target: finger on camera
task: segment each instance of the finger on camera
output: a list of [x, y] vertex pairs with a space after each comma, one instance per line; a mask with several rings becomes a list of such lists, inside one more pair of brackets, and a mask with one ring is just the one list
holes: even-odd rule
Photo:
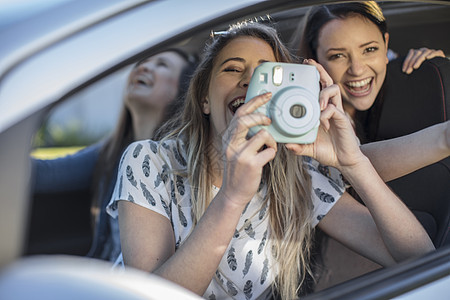
[[271, 123], [271, 119], [264, 114], [259, 112], [254, 112], [256, 113], [247, 114], [242, 116], [238, 116], [236, 122], [238, 128], [244, 129], [248, 129], [255, 126], [269, 126]]
[[265, 147], [266, 148], [271, 148], [275, 150], [276, 153], [277, 149], [277, 144], [275, 140], [271, 134], [266, 130], [265, 129], [261, 129], [254, 135], [249, 139], [249, 148], [256, 152], [260, 152], [260, 149]]
[[269, 92], [256, 96], [246, 103], [244, 103], [241, 107], [240, 106], [236, 112], [236, 114], [241, 115], [243, 115], [252, 113], [258, 108], [266, 103], [270, 100], [272, 96], [272, 92]]
[[323, 66], [312, 59], [308, 59], [304, 60], [304, 62], [305, 64], [312, 65], [316, 67], [319, 73], [320, 77], [320, 82], [322, 89], [327, 87], [333, 84], [333, 80], [332, 79]]
[[334, 118], [339, 118], [339, 114], [340, 112], [334, 104], [330, 104], [321, 112], [320, 119], [321, 125], [327, 130], [331, 129], [330, 128], [330, 120]]
[[319, 99], [320, 109], [323, 110], [330, 104], [332, 104], [341, 109], [343, 109], [342, 98], [340, 92], [339, 86], [335, 84], [333, 84], [326, 88], [321, 91], [319, 95]]

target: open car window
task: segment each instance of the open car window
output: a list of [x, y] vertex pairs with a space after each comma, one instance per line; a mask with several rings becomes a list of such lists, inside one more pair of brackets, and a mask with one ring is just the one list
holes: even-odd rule
[[[114, 24], [112, 16], [81, 26], [70, 35], [71, 39], [47, 38], [46, 43], [40, 44], [35, 54], [15, 65], [2, 62], [0, 82], [0, 109], [6, 113], [0, 127], [1, 159], [3, 172], [8, 169], [10, 174], [1, 173], [2, 182], [1, 189], [5, 198], [2, 205], [11, 206], [15, 202], [24, 201], [24, 207], [18, 210], [24, 216], [14, 218], [22, 224], [14, 228], [13, 233], [26, 236], [14, 240], [11, 244], [18, 245], [15, 249], [8, 248], [4, 253], [12, 253], [3, 260], [8, 263], [28, 255], [43, 254], [66, 254], [84, 256], [89, 250], [93, 235], [88, 200], [82, 208], [75, 201], [86, 194], [59, 195], [55, 198], [39, 194], [41, 206], [31, 204], [35, 195], [28, 189], [22, 190], [14, 183], [29, 177], [33, 170], [23, 158], [31, 155], [42, 158], [55, 158], [55, 153], [48, 155], [49, 148], [63, 148], [56, 156], [65, 155], [98, 142], [112, 131], [118, 116], [123, 94], [123, 89], [131, 64], [162, 49], [180, 45], [194, 53], [199, 54], [210, 32], [225, 30], [228, 24], [238, 20], [251, 18], [268, 19], [275, 24], [283, 40], [294, 50], [299, 41], [298, 26], [308, 9], [307, 4], [315, 4], [316, 1], [307, 1], [300, 5], [294, 1], [281, 1], [279, 8], [269, 3], [241, 4], [234, 2], [225, 7], [220, 6], [216, 13], [202, 11], [215, 9], [213, 5], [205, 7], [184, 24], [182, 29], [166, 28], [159, 35], [149, 29], [148, 38], [144, 30], [131, 37], [124, 24], [133, 24], [132, 20], [143, 21], [150, 15], [161, 15], [172, 6], [163, 2], [152, 5], [151, 1], [137, 1], [123, 12], [118, 8], [123, 2], [115, 1], [117, 18], [128, 19]], [[407, 50], [424, 46], [440, 49], [448, 56], [450, 49], [450, 7], [442, 2], [433, 5], [427, 3], [386, 1], [381, 3], [388, 21], [390, 36], [390, 48], [399, 55], [405, 55]], [[419, 276], [422, 280], [415, 287], [439, 279], [448, 280], [448, 243], [444, 242], [435, 257], [431, 255], [420, 263], [424, 271], [407, 270], [409, 277]], [[359, 257], [355, 261], [352, 252], [346, 252], [343, 265], [349, 265], [349, 261], [361, 263], [361, 268], [353, 269], [354, 273], [336, 274], [319, 288], [322, 290], [380, 268]], [[57, 88], [51, 87], [53, 83], [43, 86], [53, 90], [47, 93], [40, 90], [34, 80], [40, 76], [48, 83], [55, 78], [35, 70], [42, 70], [52, 62], [52, 55], [59, 55], [67, 52], [78, 60], [68, 64], [67, 68], [49, 66], [48, 72], [61, 73], [61, 81], [56, 82]], [[85, 52], [95, 55], [83, 61], [76, 55], [77, 43], [100, 46], [95, 43], [102, 34], [106, 32], [117, 30], [104, 38], [123, 37], [126, 41], [115, 44], [99, 51]], [[31, 83], [29, 89], [34, 94], [29, 102], [25, 91], [15, 92], [11, 84], [21, 85], [15, 77]], [[61, 215], [59, 220], [51, 220], [50, 215], [58, 215], [57, 211], [72, 211], [69, 205], [57, 201], [67, 196], [73, 206], [73, 214]], [[15, 97], [25, 109], [21, 111], [4, 103]], [[358, 279], [362, 284], [361, 290], [376, 292], [364, 283], [371, 281], [364, 276]], [[170, 25], [182, 17], [185, 13], [170, 15]], [[395, 289], [395, 281], [391, 287], [384, 281], [376, 287]], [[423, 279], [429, 266], [434, 277]], [[65, 75], [68, 69], [77, 74], [72, 77]], [[3, 221], [11, 223], [9, 216], [4, 216]], [[191, 7], [199, 8], [199, 4], [195, 0]], [[183, 8], [188, 12], [191, 6], [184, 4]], [[145, 23], [150, 28], [156, 27], [154, 23]], [[321, 290], [317, 295], [328, 295]], [[402, 276], [395, 271], [393, 276]], [[391, 295], [400, 295], [396, 290]], [[83, 214], [83, 219], [77, 216]]]

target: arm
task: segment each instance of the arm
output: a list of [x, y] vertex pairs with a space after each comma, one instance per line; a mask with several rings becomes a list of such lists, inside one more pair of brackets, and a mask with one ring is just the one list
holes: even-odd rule
[[396, 195], [390, 190], [379, 176], [367, 157], [361, 152], [350, 121], [343, 110], [339, 87], [332, 84], [331, 78], [327, 77], [319, 64], [321, 76], [324, 80], [324, 88], [321, 92], [319, 101], [322, 109], [320, 126], [318, 136], [314, 144], [306, 145], [287, 144], [286, 147], [298, 154], [311, 156], [323, 164], [336, 167], [352, 185], [364, 202], [366, 207], [359, 204], [346, 192], [319, 224], [320, 228], [349, 247], [383, 265], [389, 265], [395, 262], [431, 251], [434, 247], [426, 232], [416, 218]]
[[346, 192], [342, 197], [325, 217], [321, 221], [318, 226], [325, 232], [351, 249], [372, 260], [384, 266], [388, 266], [392, 264], [409, 258], [416, 257], [434, 249], [433, 245], [424, 229], [410, 211], [396, 195], [386, 186], [368, 160], [363, 159], [359, 165], [347, 171], [343, 168], [343, 174], [347, 178], [363, 200], [366, 206], [359, 203]]
[[33, 189], [35, 193], [53, 193], [79, 190], [88, 188], [90, 185], [94, 168], [97, 160], [100, 147], [100, 143], [83, 149], [74, 154], [65, 157], [49, 160], [32, 159], [34, 174], [34, 184]]
[[369, 143], [361, 146], [362, 152], [368, 157], [379, 174], [384, 181], [389, 181], [400, 177], [443, 159], [450, 155], [450, 120], [408, 135], [383, 141]]
[[191, 234], [180, 248], [175, 253], [175, 241], [172, 227], [168, 219], [154, 212], [127, 201], [120, 201], [119, 206], [121, 242], [125, 264], [136, 268], [154, 273], [187, 288], [200, 295], [204, 293], [212, 279], [234, 233], [240, 215], [245, 207], [230, 205], [219, 193], [211, 203]]
[[[270, 100], [270, 95], [256, 97], [238, 109], [224, 134], [223, 153], [217, 153], [219, 162], [225, 160], [223, 173], [217, 172], [209, 175], [213, 177], [216, 184], [218, 180], [222, 182], [220, 190], [208, 206], [205, 212], [193, 229], [189, 236], [175, 252], [174, 231], [169, 220], [148, 209], [126, 201], [119, 201], [119, 220], [124, 261], [128, 265], [147, 271], [152, 272], [183, 286], [198, 294], [203, 295], [214, 275], [234, 234], [243, 211], [248, 203], [256, 193], [260, 184], [263, 166], [276, 155], [276, 143], [268, 132], [264, 130], [247, 140], [246, 138], [249, 128], [258, 125], [268, 125], [269, 119], [261, 114], [257, 115], [249, 115], [258, 107]], [[131, 166], [129, 178], [138, 181], [131, 174]], [[123, 165], [130, 165], [126, 157]], [[264, 145], [268, 145], [266, 149], [260, 150]], [[209, 199], [203, 199], [207, 205]], [[134, 197], [135, 201], [140, 201]]]
[[402, 71], [408, 74], [412, 73], [414, 69], [418, 69], [423, 62], [427, 59], [430, 59], [436, 57], [445, 57], [445, 55], [443, 51], [442, 50], [438, 50], [430, 49], [423, 47], [424, 48], [416, 49], [410, 49], [407, 56], [404, 61], [402, 68]]

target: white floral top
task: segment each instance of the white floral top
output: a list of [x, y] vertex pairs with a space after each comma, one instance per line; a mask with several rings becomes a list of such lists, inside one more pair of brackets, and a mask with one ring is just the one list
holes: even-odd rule
[[[119, 166], [118, 178], [112, 198], [107, 208], [108, 213], [115, 218], [118, 214], [117, 207], [117, 200], [128, 200], [163, 215], [171, 222], [176, 240], [176, 250], [186, 240], [191, 231], [192, 225], [190, 189], [188, 179], [172, 173], [168, 170], [174, 169], [178, 170], [186, 167], [186, 163], [184, 151], [179, 151], [175, 141], [168, 141], [162, 144], [161, 152], [157, 152], [158, 142], [147, 140], [133, 143], [125, 151]], [[234, 235], [204, 296], [208, 299], [255, 299], [271, 286], [277, 273], [276, 266], [272, 260], [267, 208], [269, 203], [263, 204], [264, 189], [263, 187], [249, 203], [243, 212]], [[311, 225], [315, 226], [332, 207], [344, 192], [342, 177], [336, 169], [320, 166], [314, 159], [304, 159], [312, 179], [314, 213], [315, 217]], [[214, 196], [219, 189], [213, 187]]]

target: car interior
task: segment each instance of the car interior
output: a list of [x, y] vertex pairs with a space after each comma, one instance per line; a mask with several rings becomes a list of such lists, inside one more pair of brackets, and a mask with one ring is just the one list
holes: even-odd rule
[[[400, 56], [389, 62], [387, 74], [389, 84], [385, 87], [391, 95], [384, 100], [376, 139], [381, 140], [401, 136], [450, 119], [450, 61], [446, 58], [435, 58], [427, 61], [410, 75], [405, 75], [400, 68], [404, 57], [410, 48], [428, 47], [434, 49], [442, 49], [448, 57], [450, 52], [450, 6], [434, 5], [412, 2], [380, 2], [387, 19], [390, 36], [390, 48]], [[90, 249], [93, 237], [90, 190], [77, 190], [73, 191], [49, 194], [29, 192], [31, 204], [29, 212], [23, 256], [30, 256], [44, 254], [65, 254], [79, 256], [85, 256]], [[446, 247], [450, 245], [450, 157], [403, 177], [388, 183], [414, 213], [429, 234], [436, 248]], [[370, 272], [376, 271], [380, 267], [334, 241], [328, 240], [322, 254], [325, 271], [315, 289], [319, 291]], [[272, 13], [269, 19], [277, 28], [283, 40], [295, 51], [300, 39], [301, 22], [309, 7], [295, 7]], [[223, 25], [207, 30], [201, 30], [177, 45], [194, 54], [199, 54], [211, 30], [218, 31], [225, 29], [229, 19]], [[96, 79], [100, 83], [108, 80], [108, 76], [125, 69], [141, 57], [126, 58], [115, 70]], [[82, 86], [66, 100], [75, 99], [89, 84]], [[403, 84], [410, 85], [414, 81], [414, 90], [404, 89]], [[62, 103], [58, 103], [48, 114], [46, 120]], [[33, 120], [41, 127], [45, 120]], [[151, 54], [150, 50], [140, 56]]]

